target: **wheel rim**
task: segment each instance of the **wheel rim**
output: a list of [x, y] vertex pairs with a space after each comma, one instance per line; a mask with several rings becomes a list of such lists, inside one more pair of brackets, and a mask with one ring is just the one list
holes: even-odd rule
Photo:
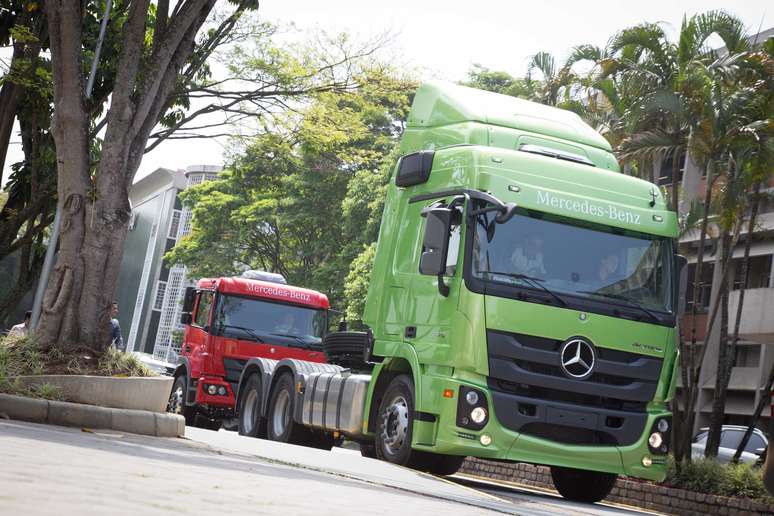
[[167, 411], [168, 412], [176, 414], [182, 414], [183, 400], [183, 388], [179, 385], [170, 395], [168, 402]]
[[287, 391], [283, 389], [279, 391], [275, 403], [272, 418], [273, 427], [275, 436], [280, 436], [284, 434], [289, 423], [290, 411], [290, 397]]
[[382, 415], [381, 434], [381, 439], [384, 445], [384, 452], [391, 456], [396, 455], [402, 447], [407, 436], [409, 420], [408, 413], [408, 404], [403, 396], [396, 396], [390, 403]]
[[243, 410], [243, 424], [244, 430], [248, 433], [252, 433], [256, 425], [258, 410], [258, 396], [256, 390], [252, 389], [248, 391]]

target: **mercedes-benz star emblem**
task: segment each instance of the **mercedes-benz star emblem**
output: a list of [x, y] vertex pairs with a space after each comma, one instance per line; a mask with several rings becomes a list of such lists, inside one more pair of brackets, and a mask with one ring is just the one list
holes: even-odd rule
[[588, 378], [593, 371], [596, 359], [596, 354], [593, 345], [585, 339], [575, 337], [566, 341], [561, 348], [560, 353], [560, 364], [565, 375], [571, 378], [580, 380]]

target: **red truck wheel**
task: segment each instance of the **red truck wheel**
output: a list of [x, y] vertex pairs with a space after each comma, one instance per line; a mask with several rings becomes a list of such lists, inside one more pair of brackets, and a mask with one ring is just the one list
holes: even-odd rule
[[251, 437], [266, 437], [266, 420], [261, 414], [261, 399], [262, 395], [261, 384], [261, 380], [257, 374], [252, 374], [248, 379], [242, 391], [239, 396], [238, 411], [238, 428], [239, 434]]
[[183, 373], [175, 378], [168, 402], [167, 408], [167, 412], [182, 415], [185, 419], [186, 426], [193, 426], [196, 415], [195, 407], [186, 406], [185, 399], [187, 388], [187, 378]]
[[291, 374], [285, 373], [280, 376], [275, 384], [270, 397], [268, 416], [268, 436], [270, 440], [281, 442], [301, 445], [306, 444], [305, 440], [306, 434], [303, 427], [295, 423], [293, 419], [295, 396], [294, 382]]

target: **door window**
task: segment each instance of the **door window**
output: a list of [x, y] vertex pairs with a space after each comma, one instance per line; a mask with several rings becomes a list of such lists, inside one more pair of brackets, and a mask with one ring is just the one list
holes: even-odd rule
[[199, 300], [195, 318], [194, 321], [196, 326], [203, 327], [207, 325], [209, 320], [209, 316], [214, 297], [214, 292], [206, 291], [202, 291], [199, 295]]
[[762, 437], [754, 433], [751, 435], [747, 445], [744, 451], [755, 453], [757, 449], [765, 448], [766, 445]]

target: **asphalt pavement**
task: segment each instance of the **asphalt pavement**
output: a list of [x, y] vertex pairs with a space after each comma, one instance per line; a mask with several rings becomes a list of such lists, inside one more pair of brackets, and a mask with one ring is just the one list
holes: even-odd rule
[[549, 493], [511, 485], [505, 486], [467, 477], [440, 478], [360, 457], [357, 451], [338, 449], [330, 452], [242, 437], [232, 432], [215, 432], [188, 427], [185, 439], [149, 437], [125, 433], [73, 428], [0, 420], [0, 514], [48, 515], [91, 514], [227, 514], [337, 515], [362, 514], [482, 515], [503, 514], [545, 515], [549, 514], [628, 515], [644, 513], [603, 504], [588, 505], [571, 503]]

